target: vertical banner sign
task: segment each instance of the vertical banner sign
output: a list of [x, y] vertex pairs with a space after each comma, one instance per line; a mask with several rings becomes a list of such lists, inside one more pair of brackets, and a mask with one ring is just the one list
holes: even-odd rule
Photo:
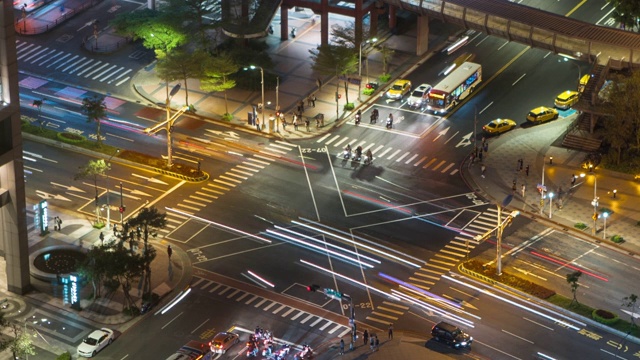
[[40, 229], [40, 218], [39, 214], [40, 214], [39, 208], [39, 204], [35, 204], [34, 206], [33, 204], [34, 218], [34, 224], [36, 229]]
[[74, 308], [79, 308], [80, 304], [79, 303], [79, 290], [78, 277], [75, 275], [69, 275], [70, 285], [70, 299], [71, 307]]
[[43, 235], [47, 233], [48, 231], [48, 202], [45, 200], [43, 200], [38, 203], [38, 210], [35, 215], [39, 217], [39, 222], [40, 234]]

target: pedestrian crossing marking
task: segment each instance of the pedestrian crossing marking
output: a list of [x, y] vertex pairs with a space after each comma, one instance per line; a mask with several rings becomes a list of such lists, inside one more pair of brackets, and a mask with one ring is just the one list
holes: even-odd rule
[[213, 181], [227, 186], [236, 187], [236, 186], [237, 185], [233, 184], [226, 182], [223, 181], [218, 179], [214, 179]]
[[191, 287], [195, 287], [206, 279], [202, 278], [199, 278], [196, 282], [191, 285]]
[[308, 325], [311, 327], [313, 327], [323, 320], [322, 318], [318, 318], [317, 320], [310, 324]]
[[[248, 178], [249, 177], [242, 176], [238, 174], [236, 174], [230, 171], [229, 171], [224, 174], [227, 175], [232, 176], [243, 180], [247, 180]], [[233, 180], [238, 182], [241, 183], [241, 181], [239, 181], [232, 179]]]
[[446, 163], [445, 159], [444, 161], [443, 159], [437, 166], [432, 169], [434, 171], [436, 170]]
[[[208, 183], [207, 186], [213, 187], [218, 189], [226, 191], [230, 191], [231, 190], [230, 188], [226, 188], [212, 183]], [[221, 192], [220, 194], [222, 194]]]
[[188, 204], [196, 205], [202, 207], [206, 206], [206, 204], [195, 202], [197, 201], [193, 201], [188, 199], [183, 199], [183, 202], [190, 203]]
[[430, 285], [434, 285], [436, 283], [431, 281], [420, 279], [418, 279], [414, 277], [409, 277], [409, 280], [413, 282], [417, 282], [426, 284]]
[[285, 308], [286, 308], [286, 305], [281, 305], [281, 306], [272, 312], [272, 314], [276, 314]]
[[[457, 259], [449, 257], [439, 253], [436, 253], [435, 256], [438, 257], [448, 260], [455, 261], [457, 261]], [[440, 252], [445, 252], [441, 250]]]
[[338, 325], [336, 326], [332, 329], [327, 333], [332, 334], [336, 331], [343, 327], [343, 325]]
[[344, 337], [346, 335], [351, 332], [351, 329], [348, 328], [346, 329], [341, 333], [337, 336], [340, 338]]
[[291, 313], [296, 310], [295, 308], [291, 308], [280, 316], [285, 317], [286, 317]]
[[305, 312], [301, 310], [300, 309], [299, 313], [292, 317], [291, 320], [295, 320], [302, 315], [306, 313]]
[[334, 144], [334, 147], [339, 147], [341, 144], [349, 139], [350, 138], [346, 137], [344, 138], [338, 142]]
[[256, 308], [257, 308], [261, 306], [261, 305], [267, 301], [267, 299], [264, 299], [253, 306]]
[[250, 295], [250, 293], [246, 292], [235, 300], [238, 302], [241, 301], [241, 300]]
[[396, 162], [400, 162], [401, 161], [407, 156], [411, 153], [407, 152], [405, 152], [402, 156], [397, 159], [396, 158]]
[[452, 263], [435, 259], [432, 259], [429, 261], [444, 265], [451, 266], [449, 267], [455, 266], [455, 263]]
[[200, 209], [180, 203], [179, 203], [176, 205], [182, 208], [185, 208], [190, 209], [195, 211], [199, 211]]
[[403, 315], [404, 313], [404, 312], [396, 310], [395, 310], [381, 306], [378, 306], [377, 309], [380, 309], [389, 312], [394, 313], [399, 315]]
[[392, 303], [387, 301], [383, 301], [383, 304], [390, 306], [394, 306], [394, 307], [402, 309], [406, 311], [407, 310], [409, 310], [409, 307], [403, 305]]
[[236, 289], [236, 290], [227, 296], [227, 298], [230, 298], [234, 296], [239, 292], [241, 291], [238, 289]]
[[326, 142], [326, 145], [329, 145], [334, 141], [341, 137], [340, 135], [337, 135], [330, 140]]
[[236, 167], [241, 169], [257, 173], [258, 172], [260, 171], [256, 169], [255, 169], [240, 165], [237, 165]]
[[445, 173], [446, 172], [452, 167], [456, 164], [453, 163], [451, 163], [441, 171], [441, 173]]
[[445, 271], [447, 271], [451, 269], [449, 268], [448, 268], [436, 265], [429, 263], [425, 264], [425, 266], [427, 266], [437, 269], [439, 269]]
[[405, 162], [405, 164], [409, 164], [410, 163], [417, 157], [418, 157], [418, 154], [415, 154]]
[[382, 320], [368, 316], [366, 318], [367, 320], [376, 322], [386, 325], [384, 326], [388, 326], [389, 322], [388, 320]]
[[214, 292], [223, 285], [219, 284], [217, 284], [215, 287], [209, 290], [209, 293], [213, 293]]
[[[327, 321], [327, 323], [318, 329], [322, 331], [328, 327], [332, 324], [334, 323], [330, 321]], [[313, 326], [312, 324], [311, 326]]]
[[218, 295], [222, 295], [233, 288], [229, 287], [231, 286], [227, 286], [227, 287], [218, 293]]
[[384, 157], [388, 152], [392, 150], [392, 148], [387, 148], [384, 152], [379, 155], [380, 158]]
[[391, 160], [394, 157], [399, 153], [401, 152], [401, 150], [397, 150], [389, 156], [388, 155], [387, 160]]
[[313, 315], [310, 314], [310, 315], [301, 321], [302, 324], [306, 323], [309, 320], [315, 316]]
[[377, 154], [378, 151], [384, 147], [384, 145], [379, 145], [376, 149], [372, 151], [373, 154]]
[[252, 298], [245, 302], [245, 305], [249, 305], [250, 304], [254, 301], [260, 297], [256, 295], [255, 294]]
[[264, 311], [268, 311], [269, 309], [277, 304], [277, 302], [273, 301], [271, 301], [273, 302], [264, 308], [263, 309]]
[[257, 154], [253, 156], [255, 157], [253, 158], [258, 158], [264, 160], [266, 160], [266, 162], [263, 162], [264, 164], [269, 165], [275, 160], [274, 157], [277, 158], [279, 158], [279, 156], [268, 157]]
[[432, 159], [428, 162], [428, 163], [423, 166], [423, 169], [426, 169], [427, 168], [437, 160], [434, 158]]

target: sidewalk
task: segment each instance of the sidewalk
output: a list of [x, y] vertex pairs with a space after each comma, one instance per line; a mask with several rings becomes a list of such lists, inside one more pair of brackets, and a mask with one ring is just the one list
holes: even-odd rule
[[48, 31], [64, 22], [70, 18], [102, 1], [103, 0], [57, 0], [45, 5], [31, 13], [22, 12], [22, 16], [16, 18], [14, 26], [16, 32], [21, 35], [34, 35], [41, 34]]
[[[485, 177], [481, 177], [481, 167], [479, 161], [469, 167], [469, 157], [462, 166], [461, 174], [470, 187], [494, 203], [501, 203], [507, 195], [514, 194], [509, 210], [519, 210], [521, 214], [576, 237], [610, 247], [631, 255], [640, 256], [640, 237], [637, 223], [640, 218], [640, 198], [637, 191], [638, 183], [629, 175], [602, 170], [596, 167], [592, 174], [580, 167], [587, 153], [561, 147], [562, 137], [575, 115], [566, 118], [529, 128], [517, 128], [510, 132], [488, 140], [488, 151], [484, 157], [483, 162], [486, 167]], [[541, 182], [544, 168], [544, 184], [549, 192], [554, 192], [552, 218], [549, 217], [549, 201], [547, 197], [541, 210], [540, 201], [541, 197], [536, 188]], [[594, 196], [594, 187], [596, 180], [599, 200], [596, 234], [592, 236], [594, 207], [592, 203]], [[609, 214], [606, 224], [606, 234], [607, 240], [603, 240], [604, 224], [602, 213], [605, 209]], [[616, 244], [609, 239], [614, 235], [621, 235], [624, 239], [623, 244]], [[581, 231], [573, 226], [580, 221], [589, 227]], [[523, 170], [516, 171], [519, 159], [523, 159]], [[575, 186], [570, 185], [573, 175], [577, 176]], [[524, 198], [521, 192], [523, 183], [526, 187]], [[525, 172], [527, 166], [530, 167], [528, 177]], [[511, 191], [515, 180], [516, 192]], [[615, 199], [613, 195], [614, 188], [617, 192]], [[584, 173], [585, 177], [581, 178], [580, 173]]]

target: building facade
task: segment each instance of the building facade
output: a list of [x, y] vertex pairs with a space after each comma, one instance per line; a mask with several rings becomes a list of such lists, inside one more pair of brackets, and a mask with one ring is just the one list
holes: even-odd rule
[[15, 40], [13, 1], [3, 1], [0, 10], [0, 256], [4, 257], [6, 262], [7, 290], [22, 295], [30, 289], [30, 283], [28, 249], [28, 241], [26, 221], [25, 185], [22, 158], [22, 141], [20, 117], [20, 107], [18, 85], [18, 73]]

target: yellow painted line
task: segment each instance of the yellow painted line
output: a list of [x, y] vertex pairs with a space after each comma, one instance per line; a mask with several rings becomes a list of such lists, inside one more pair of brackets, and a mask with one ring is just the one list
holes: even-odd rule
[[367, 316], [366, 319], [372, 321], [380, 323], [385, 325], [388, 326], [389, 322], [388, 320], [382, 320], [375, 318], [374, 318]]
[[220, 189], [225, 191], [229, 191], [231, 189], [223, 187], [212, 183], [208, 183], [207, 186], [208, 186]]
[[379, 313], [375, 311], [373, 311], [372, 314], [374, 315], [383, 317], [388, 318], [393, 320], [397, 320], [399, 318], [397, 317], [388, 315]]
[[408, 310], [409, 310], [409, 307], [393, 303], [387, 301], [383, 301], [383, 304], [396, 307], [401, 309]]
[[[458, 259], [443, 255], [439, 253], [436, 253], [435, 256], [440, 258], [457, 262], [458, 260]], [[442, 250], [441, 250], [440, 252], [446, 252]]]
[[378, 306], [377, 309], [380, 309], [388, 312], [393, 313], [400, 315], [403, 315], [404, 313], [403, 311], [399, 311], [395, 310], [380, 306]]
[[221, 184], [233, 187], [237, 187], [235, 186], [237, 185], [229, 183], [222, 181], [218, 179], [214, 179], [213, 181], [218, 183], [222, 183]]
[[579, 8], [584, 4], [588, 1], [587, 0], [583, 0], [578, 4], [566, 14], [564, 16], [568, 17]]
[[415, 272], [414, 275], [422, 277], [431, 279], [436, 281], [440, 280], [440, 278], [439, 276], [435, 276], [419, 273], [421, 272]]

